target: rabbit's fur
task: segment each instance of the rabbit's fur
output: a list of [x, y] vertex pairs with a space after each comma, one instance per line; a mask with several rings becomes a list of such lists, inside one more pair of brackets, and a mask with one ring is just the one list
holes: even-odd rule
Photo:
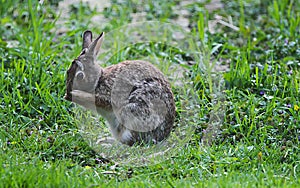
[[96, 60], [104, 36], [104, 32], [92, 42], [92, 31], [85, 31], [83, 35], [82, 53], [72, 63], [67, 72], [66, 91], [65, 99], [72, 101], [88, 109], [96, 110], [101, 115], [108, 121], [113, 137], [124, 144], [131, 145], [138, 143], [157, 143], [167, 138], [174, 124], [175, 112], [175, 106], [173, 94], [170, 85], [162, 73], [151, 64], [145, 61], [136, 60], [132, 61], [126, 61], [102, 69], [96, 62]]

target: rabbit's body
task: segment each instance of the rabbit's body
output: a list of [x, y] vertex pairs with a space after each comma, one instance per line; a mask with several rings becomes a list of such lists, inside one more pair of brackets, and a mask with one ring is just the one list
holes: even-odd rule
[[151, 64], [147, 62], [138, 60], [134, 61], [126, 61], [104, 68], [93, 62], [96, 58], [103, 36], [101, 35], [92, 43], [91, 32], [85, 32], [84, 37], [83, 51], [79, 57], [73, 61], [72, 65], [68, 71], [67, 80], [67, 90], [65, 98], [81, 105], [89, 109], [94, 109], [108, 121], [112, 135], [116, 139], [122, 143], [129, 145], [136, 143], [156, 143], [161, 141], [168, 137], [173, 126], [175, 115], [175, 105], [173, 96], [170, 85], [161, 72]]

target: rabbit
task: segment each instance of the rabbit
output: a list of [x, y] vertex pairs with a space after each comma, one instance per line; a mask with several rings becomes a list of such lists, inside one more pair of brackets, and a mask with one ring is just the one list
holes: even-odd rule
[[104, 118], [108, 123], [110, 131], [114, 139], [124, 144], [131, 146], [135, 144], [156, 144], [162, 142], [169, 136], [174, 124], [176, 108], [173, 95], [170, 84], [165, 77], [162, 72], [149, 62], [141, 60], [128, 60], [103, 68], [96, 62], [104, 36], [104, 31], [93, 41], [91, 31], [88, 30], [83, 33], [83, 39], [82, 50], [80, 54], [72, 63], [70, 67], [67, 71], [66, 80], [66, 93], [64, 97], [67, 100], [78, 104], [88, 109], [94, 110]]

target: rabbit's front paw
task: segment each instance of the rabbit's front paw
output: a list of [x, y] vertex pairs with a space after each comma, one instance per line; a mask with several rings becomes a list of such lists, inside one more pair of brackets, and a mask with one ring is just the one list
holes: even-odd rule
[[92, 94], [84, 91], [78, 90], [73, 90], [72, 92], [71, 90], [72, 100], [72, 101], [85, 107], [86, 108], [90, 109], [95, 110], [95, 94]]

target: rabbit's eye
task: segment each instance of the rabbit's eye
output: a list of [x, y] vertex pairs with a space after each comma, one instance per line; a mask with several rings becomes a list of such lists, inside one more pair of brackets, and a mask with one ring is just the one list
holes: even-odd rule
[[75, 76], [77, 80], [81, 80], [80, 81], [84, 79], [85, 75], [82, 71], [78, 71]]

